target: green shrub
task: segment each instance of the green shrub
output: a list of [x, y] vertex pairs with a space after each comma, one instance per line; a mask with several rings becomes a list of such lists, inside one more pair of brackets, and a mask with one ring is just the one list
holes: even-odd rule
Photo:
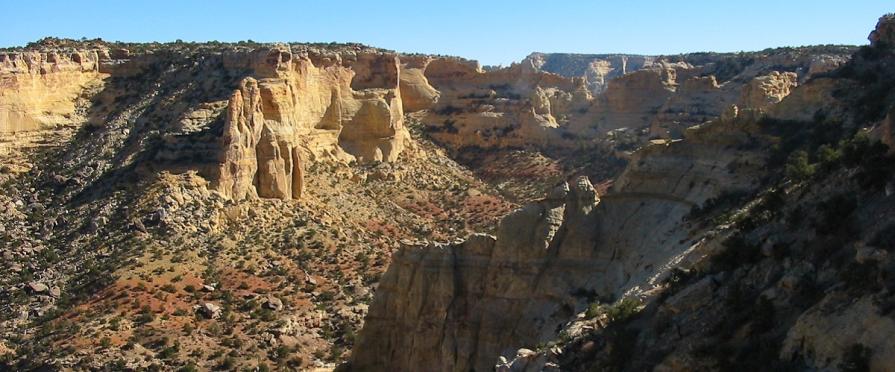
[[638, 299], [631, 297], [627, 297], [609, 308], [607, 313], [611, 321], [624, 321], [631, 318], [639, 312], [641, 303]]
[[842, 156], [842, 152], [841, 149], [832, 146], [828, 144], [824, 144], [819, 147], [817, 151], [817, 159], [820, 163], [822, 168], [834, 168], [838, 163]]
[[232, 357], [227, 356], [221, 363], [219, 367], [220, 369], [229, 371], [234, 369], [236, 365], [237, 361]]
[[807, 152], [801, 150], [791, 153], [785, 165], [784, 171], [786, 176], [794, 181], [803, 181], [808, 179], [815, 173], [816, 169], [814, 165], [810, 163]]
[[607, 315], [610, 322], [622, 322], [629, 319], [640, 311], [641, 302], [637, 299], [632, 297], [627, 297], [612, 305], [607, 305], [598, 303], [594, 303], [589, 306], [584, 315], [591, 320], [604, 314]]

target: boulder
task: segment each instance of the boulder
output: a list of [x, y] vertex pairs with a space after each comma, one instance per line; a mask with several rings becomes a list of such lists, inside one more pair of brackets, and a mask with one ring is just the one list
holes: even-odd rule
[[272, 310], [277, 311], [282, 310], [284, 306], [282, 301], [278, 298], [274, 296], [269, 296], [265, 298], [264, 302], [264, 306], [269, 309]]
[[45, 284], [40, 282], [32, 281], [33, 282], [29, 282], [27, 286], [31, 293], [36, 294], [45, 294], [49, 291], [49, 287]]
[[213, 303], [204, 303], [197, 306], [197, 311], [203, 316], [208, 319], [215, 319], [219, 318], [222, 312], [222, 308], [220, 306]]

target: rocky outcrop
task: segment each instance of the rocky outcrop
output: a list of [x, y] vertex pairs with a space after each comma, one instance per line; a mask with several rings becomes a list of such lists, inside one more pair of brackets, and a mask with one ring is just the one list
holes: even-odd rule
[[435, 88], [430, 85], [426, 73], [428, 65], [433, 59], [429, 57], [417, 56], [401, 56], [400, 90], [404, 111], [408, 113], [432, 108], [437, 101], [440, 94]]
[[250, 69], [254, 77], [245, 78], [229, 100], [220, 141], [219, 166], [207, 172], [212, 188], [236, 200], [255, 197], [287, 199], [300, 199], [303, 186], [303, 169], [305, 161], [328, 157], [349, 161], [396, 161], [404, 147], [408, 135], [403, 125], [403, 112], [399, 89], [399, 65], [395, 56], [386, 54], [365, 54], [324, 56], [309, 54], [294, 55], [288, 47], [249, 52], [235, 52], [224, 55], [224, 67], [230, 69]]
[[[868, 363], [871, 371], [883, 371], [895, 364], [895, 345], [891, 341], [891, 336], [895, 330], [895, 320], [887, 316], [869, 296], [856, 301], [848, 301], [840, 295], [827, 297], [821, 303], [802, 314], [789, 331], [783, 345], [781, 352], [783, 358], [790, 358], [798, 354], [810, 356], [810, 367], [820, 369], [831, 369], [843, 365], [844, 351], [855, 345], [861, 345], [872, 351], [873, 356]], [[836, 311], [831, 310], [837, 307]]]
[[257, 196], [283, 199], [300, 198], [302, 189], [302, 161], [295, 137], [289, 138], [275, 134], [273, 129], [265, 125], [261, 94], [256, 80], [250, 78], [243, 81], [243, 86], [233, 94], [229, 102], [223, 135], [221, 141], [224, 148], [223, 163], [220, 167], [218, 176], [212, 184], [224, 195], [238, 200]]
[[875, 47], [880, 45], [895, 46], [895, 14], [887, 14], [880, 18], [875, 28], [868, 37], [871, 46]]
[[573, 122], [570, 129], [575, 133], [588, 137], [603, 134], [611, 130], [622, 128], [639, 129], [648, 126], [651, 118], [659, 109], [675, 92], [677, 85], [677, 73], [679, 68], [685, 68], [689, 66], [659, 65], [652, 68], [639, 70], [622, 76], [612, 81], [603, 94], [597, 97], [589, 108], [588, 114], [581, 120]]
[[450, 58], [441, 58], [430, 61], [424, 73], [430, 84], [439, 91], [439, 98], [423, 120], [433, 138], [446, 145], [458, 148], [468, 146], [487, 148], [541, 146], [565, 141], [558, 127], [587, 106], [591, 99], [582, 79], [572, 79], [538, 71], [531, 64], [517, 64], [507, 68], [485, 72], [474, 62]]
[[783, 100], [797, 84], [798, 77], [796, 73], [789, 72], [781, 73], [773, 70], [769, 75], [758, 77], [752, 80], [747, 84], [743, 88], [739, 103], [740, 107], [746, 107], [760, 109], [764, 109]]
[[73, 50], [68, 52], [58, 51], [50, 51], [42, 52], [34, 51], [0, 54], [0, 134], [32, 131], [49, 128], [63, 124], [73, 124], [77, 99], [86, 86], [100, 84], [104, 75], [100, 73], [100, 56], [96, 50]]
[[714, 118], [727, 107], [734, 103], [736, 99], [736, 90], [721, 86], [714, 75], [691, 77], [683, 81], [677, 88], [675, 92], [660, 108], [650, 124], [650, 133], [651, 137], [668, 138], [680, 138], [686, 128], [703, 123]]
[[[570, 191], [568, 185], [563, 186], [542, 202], [516, 211], [502, 220], [496, 236], [476, 235], [459, 244], [421, 248], [409, 247], [396, 254], [392, 268], [382, 279], [378, 290], [384, 294], [376, 298], [357, 347], [352, 368], [358, 370], [410, 370], [422, 366], [434, 370], [470, 370], [493, 364], [494, 352], [510, 352], [501, 348], [521, 341], [538, 339], [559, 320], [570, 315], [575, 304], [564, 304], [553, 297], [564, 290], [572, 276], [543, 275], [556, 269], [568, 275], [583, 275], [591, 252], [586, 246], [593, 243], [595, 230], [587, 228], [595, 223], [592, 212], [599, 199], [587, 179], [580, 179]], [[529, 321], [537, 321], [543, 327], [515, 327]]]

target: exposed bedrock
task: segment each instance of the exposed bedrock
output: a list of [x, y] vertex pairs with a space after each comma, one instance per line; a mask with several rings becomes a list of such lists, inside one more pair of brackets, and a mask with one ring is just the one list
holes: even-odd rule
[[225, 66], [253, 69], [257, 78], [247, 77], [229, 100], [221, 142], [222, 152], [218, 169], [210, 175], [213, 187], [230, 197], [237, 199], [256, 197], [289, 199], [300, 197], [302, 187], [303, 159], [333, 156], [347, 160], [372, 161], [395, 161], [403, 149], [408, 135], [403, 125], [403, 111], [399, 91], [399, 64], [394, 54], [356, 55], [353, 60], [327, 60], [330, 64], [315, 65], [308, 55], [295, 56], [287, 49], [273, 49], [250, 55], [225, 55]]

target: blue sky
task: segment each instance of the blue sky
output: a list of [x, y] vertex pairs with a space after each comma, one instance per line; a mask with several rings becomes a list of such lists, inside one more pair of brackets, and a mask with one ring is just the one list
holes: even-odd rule
[[526, 1], [447, 0], [435, 1], [350, 1], [252, 1], [144, 0], [4, 1], [0, 5], [3, 22], [0, 46], [17, 46], [46, 36], [101, 38], [112, 41], [172, 41], [176, 39], [234, 41], [249, 39], [264, 41], [357, 42], [398, 51], [457, 55], [478, 60], [485, 64], [507, 64], [521, 59], [532, 51], [550, 52], [667, 54], [698, 51], [736, 51], [826, 43], [843, 44], [867, 44], [866, 37], [881, 14], [895, 11], [895, 2], [879, 0], [832, 1], [828, 0], [678, 1], [641, 0], [637, 1]]

